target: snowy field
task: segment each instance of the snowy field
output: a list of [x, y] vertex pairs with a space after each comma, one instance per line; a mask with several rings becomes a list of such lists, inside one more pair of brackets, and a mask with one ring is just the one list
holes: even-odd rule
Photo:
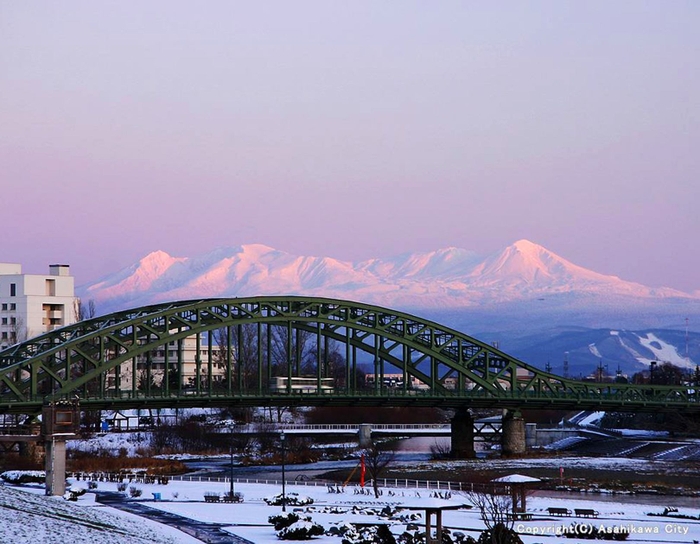
[[[66, 543], [114, 544], [118, 543], [191, 544], [199, 541], [177, 530], [96, 503], [94, 494], [86, 493], [76, 502], [44, 497], [41, 486], [18, 488], [0, 485], [0, 543]], [[537, 496], [528, 498], [527, 510], [534, 514], [531, 521], [516, 522], [515, 527], [526, 544], [545, 543], [553, 544], [578, 542], [557, 534], [573, 523], [591, 524], [598, 529], [613, 531], [615, 527], [624, 527], [631, 531], [628, 542], [658, 542], [691, 543], [700, 541], [700, 520], [652, 516], [647, 513], [662, 514], [664, 507], [657, 505], [644, 505], [644, 496], [620, 496], [619, 500], [596, 501], [591, 495], [582, 495], [581, 500], [557, 499]], [[187, 482], [171, 481], [168, 485], [138, 484], [144, 493], [139, 501], [151, 508], [178, 514], [196, 520], [224, 525], [225, 530], [257, 544], [280, 542], [267, 518], [282, 511], [279, 506], [268, 506], [263, 499], [279, 493], [281, 488], [275, 485], [235, 483], [235, 491], [243, 493], [245, 502], [238, 504], [204, 502], [204, 493], [211, 492], [223, 494], [228, 491], [228, 484], [221, 482]], [[469, 504], [468, 497], [453, 492], [449, 501], [431, 497], [431, 491], [403, 488], [385, 489], [381, 498], [356, 494], [351, 486], [342, 493], [329, 493], [327, 486], [287, 485], [287, 492], [310, 497], [315, 502], [302, 510], [325, 529], [346, 522], [372, 523], [376, 522], [389, 523], [393, 534], [399, 535], [406, 527], [406, 520], [380, 518], [377, 512], [386, 506], [419, 508], [427, 506]], [[443, 522], [446, 527], [477, 537], [484, 526], [475, 510], [461, 509], [444, 511]], [[599, 512], [599, 518], [553, 517], [547, 511], [548, 507], [591, 508]], [[335, 536], [321, 536], [312, 540], [320, 544], [340, 544], [342, 538]], [[698, 516], [698, 509], [680, 507], [674, 516]], [[117, 491], [117, 483], [99, 482], [100, 491]], [[153, 493], [160, 493], [161, 501], [153, 501]], [[70, 482], [77, 486], [85, 486], [84, 482]]]

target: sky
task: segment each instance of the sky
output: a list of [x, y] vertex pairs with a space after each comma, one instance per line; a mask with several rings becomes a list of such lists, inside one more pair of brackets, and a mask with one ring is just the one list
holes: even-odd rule
[[117, 271], [155, 250], [191, 257], [219, 247], [261, 243], [292, 253], [354, 261], [459, 246], [488, 256], [524, 237], [581, 266], [651, 286], [667, 286], [690, 292], [700, 288], [699, 216], [700, 4], [693, 1], [398, 2], [265, 1], [261, 2], [157, 0], [139, 2], [75, 0], [71, 2], [0, 0], [0, 186], [4, 232], [0, 262], [21, 262], [26, 273], [46, 273], [50, 263], [70, 263], [77, 286]]

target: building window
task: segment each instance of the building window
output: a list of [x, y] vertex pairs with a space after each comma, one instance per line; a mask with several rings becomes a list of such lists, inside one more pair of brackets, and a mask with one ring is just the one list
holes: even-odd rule
[[56, 281], [53, 279], [46, 279], [45, 288], [45, 294], [48, 296], [56, 296]]
[[7, 303], [3, 303], [2, 306], [2, 311], [7, 311], [8, 309], [8, 305]]
[[11, 317], [10, 319], [10, 323], [13, 325], [16, 325], [16, 319], [15, 317]]
[[2, 320], [2, 325], [7, 325], [8, 323], [8, 319], [7, 317], [3, 317]]
[[16, 309], [16, 303], [10, 303], [10, 311], [15, 311]]
[[15, 283], [11, 283], [10, 286], [10, 296], [12, 297], [16, 296], [16, 285]]
[[2, 338], [3, 340], [7, 340], [8, 338], [8, 333], [6, 332], [2, 332]]

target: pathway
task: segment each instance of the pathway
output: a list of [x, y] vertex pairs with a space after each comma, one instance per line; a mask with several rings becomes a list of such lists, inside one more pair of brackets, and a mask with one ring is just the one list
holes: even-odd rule
[[125, 495], [115, 492], [97, 492], [96, 500], [102, 504], [140, 516], [175, 528], [207, 544], [254, 544], [253, 542], [223, 530], [223, 525], [201, 522], [175, 514], [161, 511], [147, 506], [139, 502], [125, 500]]

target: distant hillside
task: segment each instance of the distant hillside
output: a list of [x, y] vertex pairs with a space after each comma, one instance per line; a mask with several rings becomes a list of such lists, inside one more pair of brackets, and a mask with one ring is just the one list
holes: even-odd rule
[[[542, 368], [549, 365], [554, 373], [564, 376], [564, 361], [568, 360], [568, 374], [572, 377], [585, 377], [591, 375], [600, 364], [605, 374], [614, 376], [619, 369], [623, 374], [631, 375], [637, 372], [649, 370], [652, 360], [659, 363], [668, 362], [691, 371], [695, 369], [695, 361], [700, 361], [700, 333], [689, 332], [687, 339], [684, 331], [661, 329], [655, 329], [639, 331], [623, 330], [571, 328], [563, 327], [517, 339], [509, 339], [505, 344], [499, 346], [506, 352]], [[686, 344], [688, 349], [686, 358]]]

